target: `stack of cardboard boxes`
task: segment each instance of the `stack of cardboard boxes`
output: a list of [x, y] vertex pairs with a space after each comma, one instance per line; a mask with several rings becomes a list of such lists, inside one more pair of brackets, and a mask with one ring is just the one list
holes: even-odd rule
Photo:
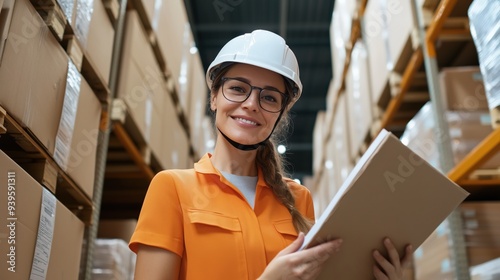
[[[500, 204], [497, 202], [465, 202], [459, 208], [463, 222], [464, 237], [468, 263], [471, 268], [471, 273], [475, 269], [477, 274], [480, 265], [496, 258], [500, 257], [500, 235], [497, 214], [500, 209]], [[415, 269], [416, 279], [444, 279], [453, 277], [454, 273], [452, 264], [454, 260], [453, 257], [451, 235], [448, 224], [444, 221], [438, 228], [418, 249], [415, 254]]]
[[[102, 106], [87, 78], [80, 73], [77, 61], [69, 58], [58, 37], [53, 34], [29, 0], [2, 1], [1, 18], [6, 19], [0, 22], [1, 39], [0, 70], [0, 106], [21, 126], [28, 132], [31, 139], [15, 139], [21, 147], [23, 141], [31, 141], [41, 147], [49, 157], [45, 161], [57, 163], [55, 178], [65, 173], [78, 189], [68, 191], [83, 194], [89, 202], [93, 196], [96, 154]], [[2, 181], [7, 182], [6, 174], [15, 173], [15, 188], [10, 196], [15, 205], [12, 217], [6, 217], [8, 203], [6, 195], [0, 205], [7, 207], [1, 211], [4, 222], [13, 217], [14, 228], [10, 231], [16, 243], [9, 243], [3, 227], [1, 237], [3, 263], [10, 261], [7, 250], [14, 249], [16, 255], [13, 264], [17, 273], [11, 273], [6, 269], [2, 269], [2, 279], [28, 279], [30, 274], [39, 273], [45, 279], [77, 279], [80, 269], [80, 257], [83, 244], [84, 223], [59, 201], [58, 180], [51, 182], [43, 181], [43, 186], [32, 178], [29, 150], [19, 154], [19, 149], [12, 150], [8, 147], [2, 147]], [[78, 43], [87, 59], [94, 62], [94, 71], [102, 80], [102, 84], [108, 86], [114, 30], [101, 1], [60, 1], [52, 4], [67, 8], [65, 22], [75, 31]], [[8, 156], [13, 156], [22, 162], [23, 169]]]
[[[151, 150], [153, 156], [157, 158], [163, 168], [186, 168], [191, 167], [190, 153], [191, 147], [199, 156], [206, 152], [206, 142], [201, 142], [200, 139], [213, 139], [212, 133], [207, 135], [204, 122], [208, 98], [208, 90], [206, 86], [203, 69], [200, 57], [194, 44], [185, 9], [182, 1], [174, 1], [168, 6], [161, 0], [154, 1], [136, 1], [134, 5], [141, 5], [146, 12], [146, 19], [136, 10], [129, 10], [126, 15], [126, 22], [117, 98], [125, 103], [128, 113], [138, 129], [139, 136]], [[162, 65], [161, 58], [165, 59], [165, 65]]]
[[2, 263], [0, 274], [3, 279], [21, 280], [28, 279], [36, 279], [35, 275], [41, 277], [38, 279], [78, 279], [84, 229], [84, 224], [43, 186], [32, 178], [29, 174], [3, 152], [0, 150], [0, 162], [3, 170], [0, 174], [0, 182], [8, 183], [8, 187], [1, 187], [4, 193], [0, 204], [4, 207], [0, 213], [1, 220], [6, 224], [2, 226], [0, 238], [0, 259]]
[[[408, 146], [438, 169], [442, 169], [439, 160], [442, 152], [438, 148], [439, 141], [449, 141], [452, 150], [454, 163], [457, 164], [493, 131], [481, 73], [478, 67], [457, 67], [443, 69], [439, 76], [441, 90], [445, 107], [445, 116], [449, 130], [450, 140], [445, 139], [444, 134], [435, 130], [436, 126], [433, 119], [431, 104], [426, 104], [410, 122], [401, 138]], [[496, 154], [480, 166], [480, 171], [476, 174], [484, 174], [488, 172], [493, 175], [497, 173], [500, 165], [500, 154]]]

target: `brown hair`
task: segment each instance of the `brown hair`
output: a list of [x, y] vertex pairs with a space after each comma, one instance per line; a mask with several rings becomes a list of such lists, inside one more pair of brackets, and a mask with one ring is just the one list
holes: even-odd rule
[[[256, 162], [262, 169], [265, 181], [270, 187], [277, 199], [287, 208], [291, 215], [294, 226], [297, 232], [302, 232], [307, 233], [313, 223], [301, 214], [295, 207], [295, 199], [287, 184], [283, 178], [287, 176], [284, 166], [284, 160], [281, 155], [277, 151], [275, 147], [277, 140], [285, 134], [289, 126], [288, 106], [286, 106], [273, 134], [265, 143], [264, 145], [259, 147], [257, 151]], [[220, 66], [215, 70], [211, 76], [213, 80], [211, 94], [216, 94], [221, 85], [221, 79], [234, 63], [229, 63]], [[286, 93], [291, 97], [294, 83], [285, 78]]]

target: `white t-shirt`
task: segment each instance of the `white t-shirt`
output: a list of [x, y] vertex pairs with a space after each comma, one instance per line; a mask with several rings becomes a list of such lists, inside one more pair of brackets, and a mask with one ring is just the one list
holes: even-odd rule
[[237, 187], [244, 196], [252, 208], [254, 208], [255, 197], [256, 191], [256, 185], [258, 180], [258, 176], [244, 176], [236, 175], [224, 172], [221, 171], [222, 175], [235, 186]]

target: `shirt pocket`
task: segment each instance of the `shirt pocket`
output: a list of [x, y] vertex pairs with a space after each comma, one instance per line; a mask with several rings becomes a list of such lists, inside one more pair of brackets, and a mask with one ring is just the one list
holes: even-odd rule
[[291, 219], [285, 219], [287, 220], [276, 221], [273, 223], [276, 230], [282, 238], [286, 246], [287, 246], [295, 240], [298, 236], [298, 234], [294, 227], [293, 223]]
[[246, 256], [241, 224], [238, 218], [225, 215], [220, 213], [196, 209], [191, 209], [187, 211], [189, 223], [185, 233], [185, 245], [187, 258], [192, 269], [204, 271], [203, 279], [241, 279], [243, 274], [248, 276]]
[[230, 231], [237, 232], [241, 232], [241, 226], [238, 218], [226, 216], [222, 214], [215, 212], [211, 212], [203, 210], [197, 210], [191, 209], [193, 210], [188, 210], [188, 215], [191, 223], [196, 224], [211, 226]]

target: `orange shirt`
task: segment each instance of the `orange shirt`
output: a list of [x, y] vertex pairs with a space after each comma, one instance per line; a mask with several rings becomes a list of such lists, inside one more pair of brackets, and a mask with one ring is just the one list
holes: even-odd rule
[[[259, 170], [254, 209], [251, 208], [239, 190], [228, 181], [215, 169], [210, 160], [211, 155], [207, 154], [190, 170], [169, 170], [158, 173], [151, 182], [140, 215], [137, 226], [129, 245], [132, 251], [137, 252], [137, 243], [161, 248], [171, 251], [182, 257], [179, 279], [257, 279], [275, 255], [294, 240], [298, 235], [293, 226], [290, 213], [275, 197], [265, 182], [261, 170]], [[314, 220], [314, 213], [311, 195], [307, 189], [291, 180], [287, 180], [289, 187], [295, 196], [297, 209], [308, 218]]]

